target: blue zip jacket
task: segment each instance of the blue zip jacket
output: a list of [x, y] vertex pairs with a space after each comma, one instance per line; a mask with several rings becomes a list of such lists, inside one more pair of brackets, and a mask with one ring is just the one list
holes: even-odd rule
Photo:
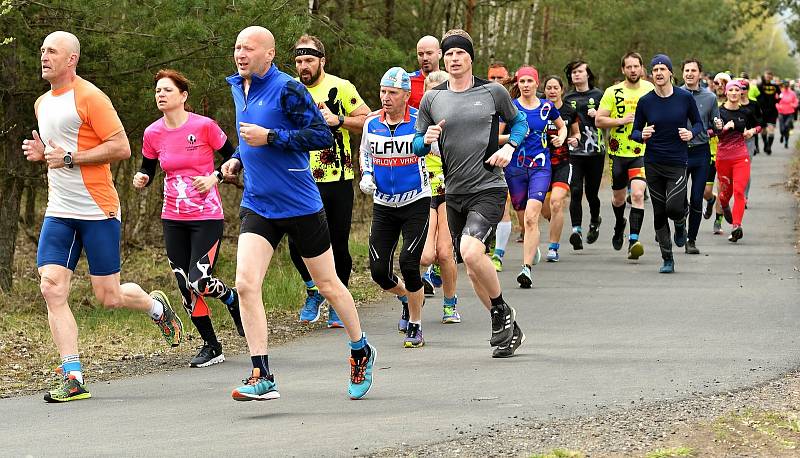
[[383, 109], [366, 117], [360, 149], [360, 163], [363, 174], [372, 173], [377, 188], [374, 194], [374, 203], [394, 207], [399, 207], [431, 195], [430, 183], [424, 159], [414, 154], [412, 145], [416, 130], [417, 110], [406, 105], [404, 119], [392, 133], [386, 121]]
[[264, 76], [252, 75], [248, 95], [244, 94], [244, 80], [238, 73], [228, 77], [236, 109], [237, 130], [240, 122], [255, 124], [275, 132], [275, 138], [269, 145], [251, 146], [239, 138], [238, 152], [232, 156], [241, 161], [244, 169], [244, 189], [241, 206], [269, 219], [296, 217], [316, 213], [323, 208], [317, 185], [311, 173], [309, 163], [309, 151], [327, 148], [333, 144], [333, 135], [313, 100], [304, 86], [272, 65]]

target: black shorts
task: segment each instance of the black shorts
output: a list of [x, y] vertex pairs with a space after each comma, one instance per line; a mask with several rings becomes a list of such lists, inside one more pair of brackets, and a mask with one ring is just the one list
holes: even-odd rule
[[288, 236], [297, 248], [302, 258], [314, 258], [322, 254], [330, 248], [330, 236], [328, 228], [326, 214], [324, 209], [312, 214], [294, 217], [267, 219], [247, 208], [241, 206], [240, 213], [241, 224], [240, 234], [251, 233], [261, 236], [275, 249], [279, 244], [284, 235]]
[[646, 181], [643, 156], [633, 157], [626, 157], [613, 155], [609, 155], [609, 159], [611, 167], [612, 181], [612, 190], [619, 190], [626, 189], [631, 181], [638, 179]]
[[551, 190], [555, 187], [560, 187], [569, 191], [571, 182], [572, 170], [572, 165], [567, 162], [562, 162], [557, 165], [552, 167], [550, 188]]
[[708, 176], [706, 181], [706, 185], [711, 185], [713, 186], [716, 176], [716, 162], [711, 160], [710, 165], [708, 172]]
[[485, 245], [503, 216], [508, 192], [507, 188], [491, 188], [472, 194], [463, 194], [459, 195], [447, 194], [446, 199], [448, 224], [454, 243], [457, 247], [460, 235], [468, 235], [481, 240]]
[[445, 203], [446, 199], [446, 198], [445, 194], [441, 194], [439, 195], [433, 196], [431, 197], [430, 206], [431, 209], [438, 210], [439, 206]]

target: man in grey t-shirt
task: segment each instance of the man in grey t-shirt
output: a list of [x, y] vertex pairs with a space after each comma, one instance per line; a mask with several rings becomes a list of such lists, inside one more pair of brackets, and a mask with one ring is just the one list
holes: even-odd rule
[[[446, 32], [442, 41], [445, 67], [450, 75], [449, 81], [427, 92], [420, 103], [414, 142], [414, 153], [420, 156], [428, 155], [432, 143], [439, 142], [447, 192], [446, 199], [448, 223], [458, 258], [464, 262], [477, 296], [490, 312], [492, 320], [491, 346], [495, 347], [492, 357], [511, 357], [524, 340], [524, 335], [515, 320], [515, 310], [504, 301], [496, 271], [491, 261], [485, 254], [487, 241], [502, 217], [507, 193], [507, 188], [502, 171], [529, 130], [524, 114], [517, 110], [503, 86], [473, 77], [472, 64], [474, 56], [472, 40], [468, 33], [457, 29]], [[511, 132], [509, 141], [498, 150], [500, 117], [507, 122]]]

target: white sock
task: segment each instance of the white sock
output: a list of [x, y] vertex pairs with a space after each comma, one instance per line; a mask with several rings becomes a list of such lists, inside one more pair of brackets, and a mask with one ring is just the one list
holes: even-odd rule
[[419, 325], [421, 326], [421, 320], [417, 320], [419, 321], [411, 321], [408, 323]]
[[148, 312], [152, 319], [157, 320], [161, 318], [164, 312], [163, 304], [159, 301], [152, 299], [152, 303], [149, 312]]
[[502, 221], [497, 225], [496, 234], [496, 243], [495, 248], [505, 251], [506, 247], [512, 231], [512, 221]]
[[84, 383], [84, 379], [82, 373], [82, 371], [71, 371], [66, 375], [70, 375], [74, 376], [79, 383], [82, 384]]

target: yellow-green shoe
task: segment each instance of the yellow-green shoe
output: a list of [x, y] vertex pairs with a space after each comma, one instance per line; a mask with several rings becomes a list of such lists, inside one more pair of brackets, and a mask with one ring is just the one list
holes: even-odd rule
[[168, 344], [173, 347], [177, 347], [181, 343], [183, 334], [183, 325], [180, 319], [172, 308], [168, 299], [165, 293], [159, 290], [155, 290], [150, 293], [150, 297], [162, 303], [163, 307], [163, 314], [161, 319], [153, 320], [159, 328]]
[[44, 395], [44, 399], [46, 402], [55, 403], [86, 399], [91, 398], [91, 394], [86, 388], [86, 386], [78, 381], [74, 375], [70, 375], [64, 382], [62, 386], [48, 392]]
[[496, 271], [498, 272], [502, 272], [503, 270], [503, 265], [502, 258], [496, 255], [492, 255], [491, 259]]

